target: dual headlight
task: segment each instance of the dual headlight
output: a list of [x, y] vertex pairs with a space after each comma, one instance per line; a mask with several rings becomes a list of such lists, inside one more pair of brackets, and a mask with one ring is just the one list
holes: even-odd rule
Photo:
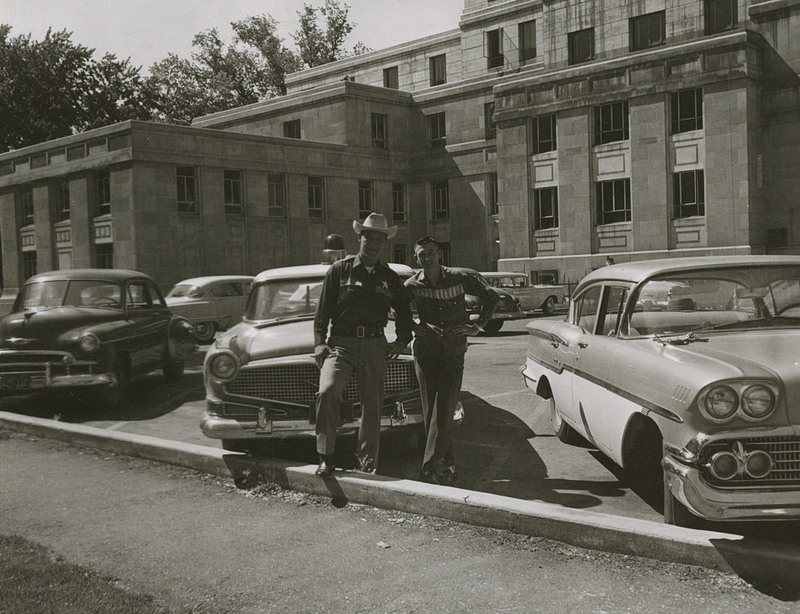
[[779, 394], [778, 386], [770, 382], [745, 382], [727, 382], [723, 384], [714, 384], [705, 388], [698, 397], [699, 408], [705, 417], [716, 423], [722, 423], [732, 419], [737, 416], [749, 421], [762, 421], [771, 415], [777, 405]]

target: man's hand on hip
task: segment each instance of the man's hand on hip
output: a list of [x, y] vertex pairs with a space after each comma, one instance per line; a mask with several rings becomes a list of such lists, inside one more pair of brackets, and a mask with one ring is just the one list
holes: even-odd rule
[[463, 325], [458, 325], [452, 328], [452, 332], [458, 334], [469, 336], [476, 336], [481, 332], [481, 328], [476, 324], [461, 324]]
[[321, 368], [324, 362], [327, 357], [331, 352], [330, 347], [326, 344], [321, 344], [314, 347], [314, 358], [317, 366]]
[[388, 345], [387, 350], [387, 358], [391, 360], [395, 358], [405, 349], [406, 346], [407, 345], [399, 341], [395, 341]]

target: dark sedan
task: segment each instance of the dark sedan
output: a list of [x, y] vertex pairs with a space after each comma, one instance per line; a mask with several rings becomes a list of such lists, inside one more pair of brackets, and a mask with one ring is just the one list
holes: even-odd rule
[[124, 401], [128, 382], [160, 368], [168, 380], [176, 380], [183, 376], [185, 358], [197, 349], [191, 324], [185, 319], [174, 315], [168, 307], [161, 291], [153, 279], [141, 273], [125, 270], [85, 269], [46, 272], [29, 278], [18, 293], [11, 314], [0, 320], [0, 395], [54, 391], [70, 391], [80, 398], [94, 396], [107, 408], [118, 408]]

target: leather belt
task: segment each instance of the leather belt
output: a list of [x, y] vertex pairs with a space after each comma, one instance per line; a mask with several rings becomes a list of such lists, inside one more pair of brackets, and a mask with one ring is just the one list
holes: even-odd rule
[[384, 334], [384, 327], [372, 326], [358, 326], [351, 329], [333, 328], [331, 332], [331, 336], [353, 337], [362, 338], [370, 338], [379, 337]]

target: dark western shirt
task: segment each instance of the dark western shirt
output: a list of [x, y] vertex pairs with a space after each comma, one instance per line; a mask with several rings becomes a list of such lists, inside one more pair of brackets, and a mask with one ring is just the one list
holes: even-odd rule
[[397, 340], [407, 344], [411, 341], [413, 323], [408, 294], [399, 276], [387, 265], [379, 261], [370, 273], [357, 255], [347, 257], [332, 264], [325, 277], [315, 318], [315, 345], [327, 344], [329, 324], [332, 335], [345, 333], [354, 336], [358, 327], [364, 327], [368, 335], [381, 331], [387, 325], [390, 309], [394, 309]]
[[414, 350], [417, 354], [453, 355], [465, 352], [467, 347], [466, 336], [452, 333], [451, 329], [457, 325], [470, 323], [465, 300], [465, 294], [475, 295], [480, 301], [481, 310], [477, 324], [482, 327], [488, 322], [495, 310], [500, 299], [498, 294], [476, 273], [463, 269], [442, 267], [441, 275], [435, 284], [420, 271], [405, 282], [418, 313], [420, 324], [417, 328]]

